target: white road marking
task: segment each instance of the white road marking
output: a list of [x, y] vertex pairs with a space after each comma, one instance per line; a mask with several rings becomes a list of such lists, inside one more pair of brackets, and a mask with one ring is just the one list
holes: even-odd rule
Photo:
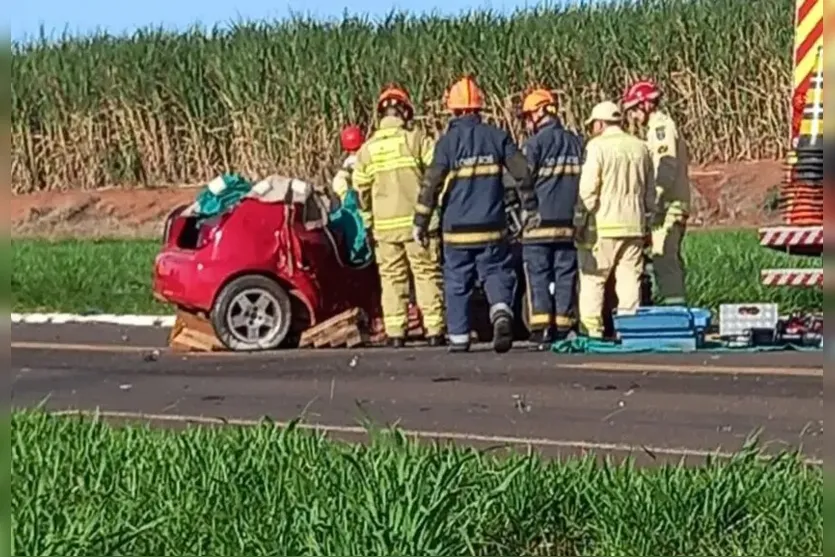
[[175, 315], [130, 315], [108, 314], [94, 314], [86, 315], [66, 313], [11, 313], [11, 322], [15, 324], [91, 324], [110, 324], [122, 326], [143, 327], [172, 327], [175, 320]]
[[[400, 429], [403, 435], [419, 439], [442, 440], [488, 443], [500, 445], [511, 445], [605, 452], [648, 453], [665, 456], [707, 458], [705, 457], [732, 458], [734, 454], [717, 450], [707, 450], [682, 447], [676, 448], [583, 441], [577, 441], [543, 438], [531, 438], [442, 431]], [[256, 426], [266, 423], [260, 420], [233, 418], [218, 418], [203, 416], [172, 414], [159, 414], [136, 412], [104, 411], [99, 410], [93, 411], [76, 409], [70, 410], [53, 411], [53, 415], [66, 416], [80, 416], [179, 423], [189, 423], [209, 425]], [[294, 427], [304, 430], [326, 433], [336, 433], [356, 435], [364, 435], [368, 433], [367, 429], [357, 426], [351, 426], [297, 423]], [[823, 464], [823, 460], [809, 457], [804, 459], [805, 463], [818, 466]], [[290, 422], [268, 422], [278, 428], [288, 428]]]
[[15, 349], [43, 350], [66, 351], [101, 352], [111, 352], [115, 353], [124, 352], [139, 352], [168, 351], [163, 347], [136, 346], [126, 345], [103, 345], [51, 342], [38, 342], [14, 341], [10, 343], [10, 348]]

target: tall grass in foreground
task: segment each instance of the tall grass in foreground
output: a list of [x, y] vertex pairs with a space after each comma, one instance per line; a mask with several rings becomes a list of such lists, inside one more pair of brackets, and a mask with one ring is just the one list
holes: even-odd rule
[[631, 465], [598, 464], [591, 458], [549, 463], [533, 457], [497, 458], [472, 449], [418, 446], [399, 435], [380, 436], [370, 447], [332, 443], [321, 436], [264, 425], [256, 428], [198, 429], [176, 432], [138, 427], [112, 428], [102, 423], [25, 411], [12, 416], [12, 501], [14, 554], [24, 556], [55, 555], [481, 555], [717, 555], [774, 556], [821, 555], [823, 540], [823, 474], [788, 455], [761, 462], [751, 450], [726, 463], [713, 462], [699, 468], [672, 467], [637, 469]]
[[[14, 239], [12, 243], [12, 269], [11, 286], [13, 311], [39, 311], [153, 313], [168, 313], [172, 309], [154, 301], [151, 292], [151, 276], [153, 260], [160, 247], [158, 241], [89, 241], [75, 240], [52, 243], [44, 240]], [[689, 233], [685, 238], [684, 249], [688, 294], [691, 305], [716, 309], [721, 303], [776, 302], [785, 311], [796, 309], [821, 310], [823, 302], [821, 290], [817, 289], [763, 287], [760, 283], [760, 270], [768, 268], [821, 266], [821, 258], [790, 257], [761, 248], [755, 231], [708, 231]]]
[[15, 46], [12, 59], [12, 175], [15, 192], [123, 185], [152, 185], [202, 182], [227, 169], [256, 177], [276, 171], [313, 180], [329, 178], [336, 166], [338, 129], [350, 120], [370, 125], [373, 99], [383, 83], [396, 79], [411, 89], [427, 128], [434, 131], [445, 124], [438, 104], [446, 87], [463, 72], [475, 71], [488, 96], [490, 118], [518, 132], [511, 105], [525, 86], [539, 81], [560, 90], [569, 124], [581, 123], [595, 101], [619, 95], [630, 78], [654, 75], [667, 92], [671, 109], [699, 162], [782, 157], [787, 138], [794, 4], [793, 0], [649, 0], [596, 6], [545, 8], [508, 17], [480, 12], [454, 19], [416, 18], [393, 14], [378, 26], [353, 18], [332, 24], [301, 20], [283, 24], [246, 23], [227, 31], [194, 31], [178, 34], [149, 29], [121, 39], [103, 35]]

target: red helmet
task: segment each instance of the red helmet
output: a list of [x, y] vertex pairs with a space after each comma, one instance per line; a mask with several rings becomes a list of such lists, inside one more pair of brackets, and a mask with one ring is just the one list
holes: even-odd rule
[[363, 131], [359, 126], [353, 125], [349, 125], [342, 129], [340, 136], [340, 140], [343, 151], [350, 152], [354, 152], [359, 150], [365, 140]]
[[627, 110], [631, 109], [646, 101], [657, 101], [663, 95], [654, 82], [649, 80], [643, 80], [635, 83], [626, 89], [622, 97], [622, 109]]

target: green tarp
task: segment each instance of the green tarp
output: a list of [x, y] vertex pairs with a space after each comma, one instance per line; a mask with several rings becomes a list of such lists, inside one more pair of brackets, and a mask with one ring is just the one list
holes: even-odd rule
[[251, 191], [252, 184], [238, 174], [224, 174], [222, 178], [225, 184], [225, 188], [220, 194], [216, 194], [211, 191], [208, 186], [204, 187], [198, 195], [196, 200], [197, 206], [196, 215], [203, 220], [223, 213], [238, 203], [245, 196]]
[[346, 255], [351, 265], [360, 266], [367, 264], [372, 260], [373, 254], [358, 204], [358, 197], [354, 189], [349, 189], [340, 207], [329, 215], [329, 227], [340, 232], [345, 241], [348, 252]]

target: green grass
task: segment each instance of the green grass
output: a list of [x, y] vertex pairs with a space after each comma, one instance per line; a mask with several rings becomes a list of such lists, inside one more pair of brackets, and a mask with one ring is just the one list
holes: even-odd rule
[[12, 416], [12, 503], [14, 555], [61, 555], [474, 555], [775, 556], [822, 555], [823, 542], [823, 470], [803, 465], [794, 454], [761, 461], [752, 449], [727, 462], [711, 462], [697, 469], [679, 466], [639, 469], [630, 464], [602, 464], [590, 458], [558, 462], [518, 456], [496, 456], [469, 449], [416, 444], [395, 433], [379, 433], [371, 446], [338, 444], [312, 434], [265, 425], [252, 428], [195, 428], [180, 432], [134, 427], [113, 428], [99, 422], [26, 411]]
[[160, 247], [159, 241], [131, 241], [109, 240], [96, 241], [70, 240], [55, 242], [44, 240], [14, 240], [12, 242], [12, 311], [91, 313], [141, 313], [164, 314], [173, 311], [168, 306], [158, 303], [152, 298], [151, 285], [154, 258]]
[[252, 177], [275, 171], [300, 178], [329, 180], [338, 165], [338, 131], [347, 121], [371, 125], [374, 100], [384, 82], [395, 80], [410, 88], [424, 124], [430, 130], [442, 129], [446, 120], [440, 105], [445, 89], [464, 72], [475, 72], [488, 97], [487, 116], [511, 130], [521, 131], [513, 109], [523, 89], [538, 82], [559, 91], [568, 124], [581, 124], [596, 101], [620, 95], [629, 80], [647, 75], [657, 78], [667, 94], [670, 109], [690, 145], [694, 160], [701, 163], [782, 156], [788, 147], [794, 2], [790, 0], [649, 0], [638, 2], [585, 3], [581, 6], [547, 8], [506, 16], [480, 11], [452, 19], [394, 14], [378, 25], [358, 17], [328, 23], [302, 19], [280, 23], [258, 22], [240, 24], [227, 31], [194, 29], [180, 34], [145, 28], [128, 37], [98, 36], [14, 45], [11, 66], [12, 181], [16, 193], [63, 188], [95, 188], [104, 185], [148, 185], [201, 183], [222, 171], [237, 171]]
[[[12, 288], [13, 312], [41, 311], [83, 313], [170, 313], [172, 309], [153, 300], [150, 289], [153, 259], [159, 248], [157, 241], [64, 241], [53, 243], [43, 240], [12, 240]], [[754, 231], [724, 232], [690, 232], [686, 238], [684, 252], [687, 269], [688, 290], [692, 305], [716, 309], [720, 303], [774, 301], [784, 310], [800, 309], [821, 310], [823, 302], [821, 290], [793, 288], [768, 288], [760, 285], [760, 270], [767, 268], [820, 266], [821, 259], [790, 257], [760, 248]]]

